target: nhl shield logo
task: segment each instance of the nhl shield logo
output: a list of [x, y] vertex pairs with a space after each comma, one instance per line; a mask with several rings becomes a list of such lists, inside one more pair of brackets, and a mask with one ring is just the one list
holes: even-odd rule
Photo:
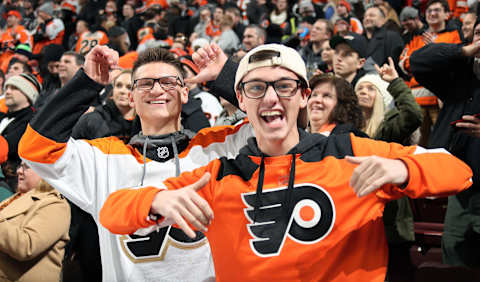
[[169, 151], [167, 147], [164, 146], [162, 147], [157, 148], [157, 153], [158, 157], [164, 159], [168, 157], [169, 155]]

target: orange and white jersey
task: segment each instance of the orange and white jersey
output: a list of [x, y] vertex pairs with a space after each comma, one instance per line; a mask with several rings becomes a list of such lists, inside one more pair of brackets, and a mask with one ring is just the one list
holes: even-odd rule
[[64, 24], [62, 20], [55, 17], [52, 21], [47, 24], [46, 29], [46, 36], [47, 36], [49, 40], [54, 42], [54, 44], [61, 44], [63, 37], [65, 28]]
[[359, 34], [363, 34], [364, 31], [363, 26], [360, 20], [354, 17], [350, 17], [350, 24], [352, 31], [353, 32]]
[[91, 32], [87, 31], [83, 33], [82, 33], [78, 39], [76, 45], [75, 52], [80, 53], [78, 54], [86, 55], [91, 49], [97, 45], [105, 45], [109, 43], [109, 40], [107, 35], [103, 31], [99, 31]]
[[[81, 116], [84, 109], [78, 105], [79, 98], [87, 101], [96, 98], [103, 86], [93, 82], [80, 70], [72, 80], [55, 95], [37, 114], [36, 119], [32, 120], [19, 144], [19, 155], [39, 175], [75, 204], [93, 216], [94, 220], [98, 223], [99, 211], [109, 194], [123, 187], [136, 186], [143, 181], [143, 185], [155, 185], [176, 174], [177, 167], [175, 157], [162, 163], [146, 158], [145, 164], [141, 149], [126, 144], [116, 137], [110, 137], [91, 140], [77, 140], [70, 137], [63, 138], [59, 128], [67, 122], [75, 123], [77, 119], [71, 116]], [[118, 236], [99, 226], [98, 228], [104, 281], [204, 281], [215, 279], [209, 244], [204, 237], [195, 241], [187, 240], [182, 232], [177, 229], [168, 227], [142, 237], [131, 235]], [[210, 161], [221, 156], [235, 157], [254, 132], [248, 122], [241, 125], [207, 128], [199, 132], [190, 142], [187, 148], [178, 154], [180, 171], [188, 171], [206, 164]], [[166, 154], [161, 145], [155, 153]], [[57, 104], [63, 104], [60, 109]]]
[[[248, 149], [242, 149], [242, 153], [235, 159], [222, 158], [212, 161], [208, 165], [166, 180], [155, 187], [140, 187], [118, 190], [109, 197], [100, 213], [100, 223], [116, 233], [136, 231], [140, 234], [149, 229], [158, 227], [156, 222], [148, 218], [153, 199], [160, 189], [179, 189], [196, 182], [208, 171], [211, 175], [209, 182], [196, 192], [208, 202], [214, 213], [214, 218], [205, 233], [211, 245], [217, 281], [330, 281], [381, 282], [385, 280], [388, 257], [388, 250], [382, 217], [385, 205], [388, 201], [402, 197], [444, 196], [466, 190], [471, 184], [472, 172], [468, 166], [442, 149], [428, 150], [413, 146], [409, 147], [343, 134], [326, 137], [310, 135], [306, 137], [287, 155], [271, 157], [261, 156], [255, 142], [249, 142]], [[348, 156], [376, 156], [401, 160], [408, 167], [409, 179], [405, 187], [386, 184], [366, 196], [358, 197], [350, 185], [350, 179], [357, 165], [344, 159]]]
[[[52, 20], [48, 22], [45, 28], [45, 33], [46, 39], [40, 40], [39, 42], [35, 42], [34, 45], [32, 53], [35, 54], [39, 54], [43, 48], [45, 46], [51, 44], [62, 44], [65, 28], [63, 21], [57, 18], [53, 18]], [[42, 32], [39, 30], [37, 30], [37, 32]]]

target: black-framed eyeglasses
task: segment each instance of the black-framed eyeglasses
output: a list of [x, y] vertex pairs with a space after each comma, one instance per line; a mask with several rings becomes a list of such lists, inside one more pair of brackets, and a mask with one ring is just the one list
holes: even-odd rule
[[177, 76], [163, 76], [165, 77], [155, 78], [141, 78], [134, 80], [132, 88], [132, 91], [135, 87], [139, 90], [144, 91], [148, 91], [153, 89], [156, 82], [158, 82], [161, 88], [165, 91], [171, 91], [175, 90], [177, 85], [178, 85], [183, 87], [184, 85], [183, 81]]
[[272, 86], [274, 90], [279, 97], [290, 97], [295, 95], [300, 86], [302, 82], [300, 80], [290, 79], [279, 79], [281, 80], [271, 81], [271, 82], [259, 80], [253, 80], [239, 83], [239, 87], [248, 98], [255, 99], [259, 99], [265, 96], [267, 90], [269, 86]]

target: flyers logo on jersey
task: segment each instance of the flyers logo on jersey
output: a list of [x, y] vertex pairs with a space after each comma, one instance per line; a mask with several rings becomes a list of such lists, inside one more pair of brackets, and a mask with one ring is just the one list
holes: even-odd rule
[[207, 243], [206, 237], [201, 232], [196, 232], [197, 236], [196, 238], [192, 239], [186, 236], [182, 230], [169, 226], [168, 226], [154, 231], [144, 236], [136, 235], [132, 234], [128, 235], [119, 236], [122, 249], [127, 256], [132, 262], [137, 263], [156, 261], [162, 261], [164, 259], [169, 247], [174, 247], [178, 249], [193, 249], [201, 247]]
[[267, 257], [279, 255], [287, 236], [292, 240], [300, 244], [313, 244], [319, 242], [329, 234], [332, 229], [335, 222], [335, 207], [332, 199], [326, 190], [316, 184], [303, 184], [295, 185], [291, 197], [291, 202], [293, 209], [286, 213], [284, 205], [287, 191], [287, 187], [277, 188], [263, 191], [261, 195], [261, 206], [255, 218], [254, 213], [254, 209], [256, 198], [256, 192], [246, 193], [242, 194], [242, 198], [247, 208], [244, 209], [245, 215], [251, 223], [246, 226], [253, 239], [250, 240], [250, 247], [256, 255], [263, 257]]

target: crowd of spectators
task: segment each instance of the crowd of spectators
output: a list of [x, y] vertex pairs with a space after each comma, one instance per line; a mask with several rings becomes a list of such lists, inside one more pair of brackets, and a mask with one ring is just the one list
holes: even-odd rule
[[[442, 245], [444, 262], [451, 265], [476, 268], [480, 267], [480, 165], [479, 161], [480, 135], [480, 71], [480, 28], [476, 1], [446, 0], [397, 1], [393, 0], [89, 0], [3, 0], [0, 4], [0, 152], [0, 202], [0, 225], [8, 206], [15, 204], [31, 190], [48, 195], [63, 203], [63, 198], [52, 188], [36, 191], [37, 183], [23, 192], [16, 185], [24, 180], [25, 170], [18, 154], [18, 144], [30, 121], [77, 73], [85, 63], [85, 57], [96, 45], [106, 45], [119, 53], [119, 68], [108, 70], [112, 79], [89, 104], [89, 108], [72, 129], [72, 137], [76, 139], [93, 139], [115, 135], [126, 143], [142, 129], [129, 96], [132, 86], [132, 69], [140, 53], [152, 48], [164, 48], [180, 61], [189, 92], [188, 101], [181, 107], [181, 125], [193, 135], [203, 128], [219, 125], [237, 125], [246, 119], [245, 113], [221, 96], [221, 85], [233, 91], [232, 79], [227, 67], [235, 68], [239, 60], [255, 47], [268, 43], [279, 43], [296, 49], [304, 61], [312, 93], [303, 116], [308, 131], [329, 136], [348, 132], [363, 137], [409, 145], [419, 144], [431, 148], [444, 148], [467, 163], [473, 170], [473, 188], [449, 198]], [[79, 262], [85, 280], [102, 280], [97, 224], [92, 216], [71, 203], [70, 243], [63, 247], [66, 237], [60, 231], [50, 252], [59, 247], [65, 248], [65, 267], [75, 261]], [[389, 268], [389, 281], [409, 281], [413, 274], [403, 270], [399, 262], [411, 265], [408, 251], [414, 239], [412, 214], [408, 198], [389, 203], [384, 211], [385, 225], [391, 257]], [[213, 42], [228, 59], [221, 62], [217, 73], [205, 74], [207, 68], [197, 60]], [[0, 257], [11, 254], [0, 246]]]

